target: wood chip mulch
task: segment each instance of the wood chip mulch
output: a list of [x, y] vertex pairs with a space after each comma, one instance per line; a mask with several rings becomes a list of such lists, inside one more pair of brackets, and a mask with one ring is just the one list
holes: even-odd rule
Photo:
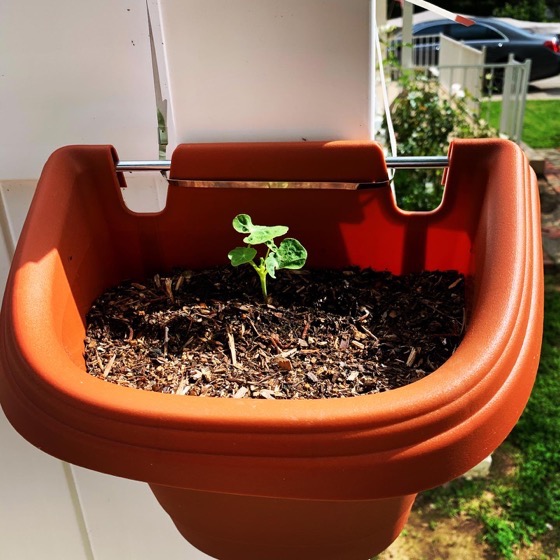
[[426, 272], [416, 275], [394, 276], [389, 273], [354, 269], [340, 271], [326, 270], [279, 271], [276, 280], [269, 279], [269, 304], [263, 303], [256, 273], [248, 266], [236, 268], [224, 267], [200, 271], [184, 271], [139, 282], [128, 282], [106, 292], [95, 302], [88, 315], [85, 357], [88, 372], [108, 382], [150, 391], [212, 397], [283, 399], [340, 398], [382, 392], [415, 382], [437, 369], [452, 355], [460, 342], [465, 328], [464, 278], [454, 271]]

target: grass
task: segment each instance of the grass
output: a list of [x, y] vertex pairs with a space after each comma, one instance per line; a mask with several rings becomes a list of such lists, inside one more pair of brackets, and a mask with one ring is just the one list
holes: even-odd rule
[[[540, 149], [560, 148], [560, 100], [528, 100], [526, 106], [522, 139], [527, 144], [533, 148]], [[498, 127], [499, 123], [501, 105], [501, 101], [491, 101], [483, 106], [481, 114], [484, 119], [488, 113], [488, 121], [494, 127]]]
[[560, 409], [558, 402], [560, 385], [560, 278], [548, 278], [545, 296], [545, 331], [538, 375], [530, 400], [520, 420], [497, 455], [503, 467], [494, 470], [489, 480], [470, 480], [460, 479], [447, 486], [424, 493], [423, 498], [443, 517], [455, 516], [461, 512], [481, 522], [484, 528], [483, 540], [491, 546], [500, 557], [508, 560], [516, 558], [518, 551], [534, 542], [539, 542], [543, 555], [538, 558], [560, 559]]

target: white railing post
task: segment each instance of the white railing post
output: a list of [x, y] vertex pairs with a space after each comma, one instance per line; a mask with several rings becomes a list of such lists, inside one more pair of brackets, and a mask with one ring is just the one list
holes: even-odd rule
[[[527, 96], [531, 66], [531, 60], [528, 59], [518, 67], [518, 91], [519, 93], [516, 106], [516, 117], [514, 129], [514, 138], [511, 138], [518, 143], [522, 140], [522, 134], [523, 130]], [[519, 73], [522, 75], [519, 77]]]
[[402, 10], [403, 16], [402, 39], [402, 45], [401, 64], [404, 69], [408, 69], [412, 68], [414, 64], [413, 55], [413, 5], [408, 2], [404, 2]]
[[514, 109], [514, 93], [513, 89], [514, 81], [514, 70], [513, 68], [515, 64], [514, 55], [510, 53], [507, 65], [505, 67], [504, 72], [502, 98], [502, 106], [500, 119], [499, 132], [511, 138], [512, 138], [514, 130], [513, 131], [512, 109]]
[[439, 60], [440, 70], [440, 83], [447, 91], [452, 92], [458, 87], [465, 92], [470, 94], [466, 99], [467, 106], [472, 113], [477, 113], [480, 107], [478, 99], [482, 96], [482, 78], [484, 67], [484, 60], [485, 52], [471, 47], [442, 35], [440, 42]]

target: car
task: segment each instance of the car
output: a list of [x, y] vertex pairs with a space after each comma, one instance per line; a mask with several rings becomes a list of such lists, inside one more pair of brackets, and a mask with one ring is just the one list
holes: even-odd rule
[[[414, 44], [414, 60], [416, 65], [426, 65], [425, 61], [429, 60], [431, 65], [437, 65], [439, 46], [439, 40], [434, 37], [434, 40], [418, 41], [418, 37], [443, 35], [478, 49], [486, 48], [486, 56], [485, 60], [486, 64], [501, 63], [506, 63], [511, 52], [518, 61], [523, 62], [527, 59], [531, 59], [531, 69], [529, 81], [534, 81], [560, 75], [560, 43], [556, 35], [543, 35], [524, 30], [496, 18], [474, 17], [475, 24], [468, 27], [445, 19], [429, 21], [416, 24], [413, 28]], [[401, 37], [396, 37], [396, 44], [400, 45]], [[400, 47], [395, 52], [400, 57]]]

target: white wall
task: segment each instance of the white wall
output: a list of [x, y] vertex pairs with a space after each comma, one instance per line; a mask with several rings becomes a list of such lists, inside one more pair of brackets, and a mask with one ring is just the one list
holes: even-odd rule
[[[58, 0], [54, 2], [3, 0], [0, 9], [0, 121], [3, 127], [0, 153], [0, 294], [3, 289], [15, 243], [20, 232], [42, 165], [50, 153], [60, 146], [75, 143], [114, 143], [122, 158], [156, 159], [158, 154], [155, 103], [145, 3], [138, 1], [108, 0]], [[145, 485], [99, 474], [65, 464], [35, 449], [15, 433], [0, 410], [0, 560], [151, 560], [155, 558], [201, 560], [208, 557], [198, 552], [180, 537]], [[137, 208], [162, 206], [161, 191], [151, 177], [131, 180], [139, 185], [129, 196]]]
[[178, 141], [300, 140], [369, 139], [369, 90], [370, 74], [369, 51], [370, 0], [161, 0], [161, 13], [168, 64], [171, 108]]
[[[172, 97], [179, 140], [205, 140], [365, 138], [369, 137], [369, 0], [162, 0], [170, 75], [161, 74], [163, 95]], [[2, 0], [0, 7], [0, 122], [3, 128], [0, 155], [0, 294], [4, 287], [9, 265], [42, 165], [53, 150], [67, 143], [113, 143], [122, 159], [158, 159], [156, 108], [149, 39], [146, 3], [140, 0]], [[120, 479], [67, 465], [32, 448], [13, 430], [0, 411], [0, 560], [202, 560], [208, 558], [184, 541], [144, 484]], [[165, 190], [156, 176], [130, 177], [126, 194], [135, 210], [162, 208]], [[158, 15], [157, 0], [148, 0], [152, 15]], [[160, 49], [158, 63], [162, 72], [167, 66]]]
[[157, 128], [145, 7], [144, 2], [117, 0], [58, 0], [54, 2], [3, 0], [0, 10], [0, 119], [2, 125], [4, 149], [0, 151], [0, 177], [7, 179], [37, 177], [46, 158], [57, 147], [71, 143], [112, 143], [118, 147], [123, 158], [157, 158], [157, 150], [152, 139], [157, 137]]
[[[169, 560], [204, 560], [210, 558], [195, 549], [180, 536], [145, 484], [109, 476], [66, 464], [43, 453], [31, 446], [13, 430], [0, 409], [0, 560], [152, 560], [162, 558]], [[2, 242], [0, 246], [0, 280], [3, 288], [11, 257], [11, 249], [16, 243], [36, 184], [34, 180], [0, 180], [0, 217], [8, 218], [2, 222]], [[161, 194], [156, 181], [133, 178], [126, 193], [131, 205], [138, 210], [161, 207]]]

